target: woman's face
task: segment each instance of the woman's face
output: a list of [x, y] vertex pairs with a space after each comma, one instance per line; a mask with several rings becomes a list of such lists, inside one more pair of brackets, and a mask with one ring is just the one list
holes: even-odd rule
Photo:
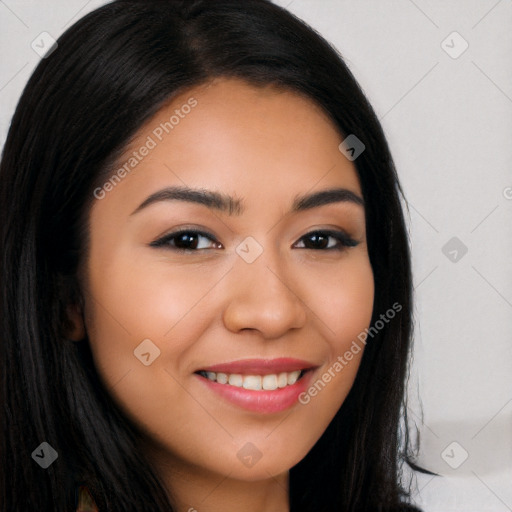
[[[255, 88], [235, 79], [219, 79], [180, 95], [142, 128], [119, 163], [106, 186], [97, 191], [90, 217], [90, 246], [84, 269], [85, 326], [97, 369], [108, 390], [127, 415], [142, 429], [160, 461], [178, 470], [203, 471], [253, 481], [284, 473], [305, 456], [324, 431], [351, 389], [363, 351], [359, 351], [340, 371], [337, 361], [370, 323], [375, 288], [366, 243], [364, 207], [349, 195], [363, 197], [354, 165], [337, 149], [342, 138], [325, 115], [309, 99], [270, 87]], [[308, 393], [317, 381], [317, 392]]]

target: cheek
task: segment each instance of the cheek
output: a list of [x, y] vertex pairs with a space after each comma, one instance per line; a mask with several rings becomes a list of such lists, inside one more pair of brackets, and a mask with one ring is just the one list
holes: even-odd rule
[[[174, 416], [176, 411], [188, 411], [191, 406], [190, 396], [183, 392], [180, 382], [181, 368], [185, 366], [196, 341], [201, 337], [210, 320], [204, 310], [205, 276], [185, 272], [178, 267], [161, 262], [146, 264], [137, 258], [111, 257], [111, 265], [98, 265], [99, 258], [90, 257], [89, 286], [90, 290], [86, 323], [95, 365], [102, 380], [114, 400], [133, 421], [145, 430], [162, 439], [168, 435], [170, 421], [165, 419]], [[192, 401], [193, 414], [201, 417], [202, 410]], [[171, 412], [169, 404], [173, 404]], [[179, 438], [181, 434], [174, 432]]]
[[[325, 374], [324, 382], [334, 383], [325, 394], [324, 399], [330, 399], [337, 403], [336, 396], [343, 398], [348, 392], [355, 378], [363, 352], [364, 346], [358, 338], [370, 324], [373, 311], [374, 293], [374, 282], [372, 269], [368, 259], [358, 254], [352, 259], [331, 272], [318, 277], [317, 283], [323, 283], [323, 287], [317, 286], [317, 293], [310, 297], [312, 307], [323, 324], [328, 353], [327, 362], [322, 369]], [[352, 352], [345, 361], [344, 367], [340, 368], [337, 362], [348, 351]]]
[[108, 266], [97, 265], [98, 258], [91, 258], [89, 283], [92, 299], [92, 310], [89, 316], [89, 324], [93, 331], [99, 334], [114, 330], [120, 334], [115, 338], [108, 336], [110, 344], [119, 340], [139, 342], [146, 338], [154, 338], [160, 340], [171, 335], [176, 328], [193, 313], [195, 327], [200, 328], [203, 316], [197, 313], [202, 307], [201, 301], [205, 294], [205, 287], [208, 277], [201, 269], [192, 272], [188, 269], [162, 261], [144, 261], [122, 255], [111, 259], [114, 263]]
[[339, 265], [331, 272], [310, 276], [308, 284], [314, 276], [315, 287], [307, 286], [311, 291], [308, 296], [308, 305], [318, 320], [318, 329], [324, 333], [325, 363], [316, 373], [306, 391], [299, 397], [299, 401], [308, 412], [307, 416], [310, 421], [309, 427], [314, 434], [311, 439], [319, 437], [343, 403], [355, 380], [364, 351], [364, 344], [359, 336], [369, 327], [372, 318], [374, 297], [374, 285], [373, 272], [368, 258], [358, 254], [353, 259], [345, 261], [345, 265]]
[[358, 335], [369, 326], [373, 312], [374, 292], [374, 284], [372, 268], [367, 258], [358, 257], [331, 272], [316, 276], [315, 293], [310, 294], [311, 308], [325, 326], [325, 333], [331, 349], [331, 356], [334, 357], [343, 353], [353, 340], [357, 340]]

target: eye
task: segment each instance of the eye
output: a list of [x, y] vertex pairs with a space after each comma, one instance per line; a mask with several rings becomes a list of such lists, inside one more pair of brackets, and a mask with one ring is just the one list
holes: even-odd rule
[[356, 247], [360, 242], [352, 238], [342, 231], [322, 230], [316, 230], [318, 231], [313, 231], [303, 236], [294, 247], [317, 250], [343, 250], [347, 247]]
[[177, 232], [168, 234], [161, 238], [151, 243], [150, 246], [155, 247], [161, 247], [168, 248], [172, 250], [184, 251], [188, 250], [193, 251], [208, 249], [218, 249], [222, 248], [221, 243], [217, 242], [214, 236], [208, 233], [200, 231], [187, 229], [188, 230], [181, 230]]
[[[153, 247], [161, 247], [179, 251], [196, 251], [210, 249], [222, 249], [222, 244], [216, 240], [214, 236], [207, 232], [189, 229], [182, 230], [169, 234], [149, 244]], [[293, 247], [316, 250], [343, 250], [348, 247], [354, 247], [361, 243], [352, 238], [342, 231], [324, 230], [317, 230], [304, 235]]]

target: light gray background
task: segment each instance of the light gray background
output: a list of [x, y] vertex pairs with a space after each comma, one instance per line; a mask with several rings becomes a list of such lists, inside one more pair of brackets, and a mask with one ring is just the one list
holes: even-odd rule
[[[415, 344], [410, 413], [420, 429], [422, 445], [420, 463], [443, 477], [417, 476], [416, 502], [427, 512], [472, 511], [512, 511], [512, 147], [512, 0], [275, 0], [312, 25], [339, 49], [372, 103], [384, 127], [410, 207], [408, 220], [411, 239], [416, 299]], [[2, 65], [0, 72], [0, 142], [3, 146], [14, 107], [25, 84], [40, 58], [30, 45], [44, 31], [56, 38], [82, 15], [107, 2], [96, 0], [0, 0], [0, 33]], [[454, 247], [442, 248], [455, 236]]]

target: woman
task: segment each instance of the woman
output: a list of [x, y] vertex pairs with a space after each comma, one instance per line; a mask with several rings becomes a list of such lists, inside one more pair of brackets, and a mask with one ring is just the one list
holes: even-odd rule
[[374, 113], [341, 57], [315, 32], [286, 11], [265, 0], [236, 1], [118, 0], [87, 15], [58, 39], [58, 48], [40, 63], [26, 87], [12, 121], [1, 164], [2, 394], [5, 415], [2, 444], [2, 510], [198, 511], [234, 510], [299, 511], [413, 511], [398, 475], [410, 449], [407, 433], [400, 440], [399, 419], [406, 419], [404, 392], [412, 324], [412, 295], [409, 250], [400, 201], [401, 190], [387, 143]]

